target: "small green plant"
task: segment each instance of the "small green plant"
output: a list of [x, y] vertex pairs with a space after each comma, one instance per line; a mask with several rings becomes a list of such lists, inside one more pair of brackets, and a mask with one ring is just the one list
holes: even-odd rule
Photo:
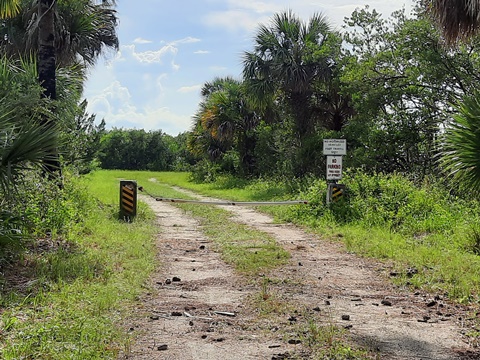
[[310, 358], [320, 359], [351, 360], [360, 360], [373, 359], [375, 355], [365, 350], [359, 349], [349, 345], [348, 340], [348, 336], [345, 330], [334, 324], [332, 320], [327, 316], [326, 318], [320, 315], [316, 315], [309, 313], [306, 309], [301, 312], [301, 316], [304, 320], [298, 324], [295, 329], [296, 334], [304, 347], [308, 348], [311, 354]]
[[260, 290], [253, 298], [253, 303], [255, 307], [260, 315], [266, 317], [274, 315], [282, 314], [286, 313], [292, 309], [291, 305], [280, 297], [273, 289], [273, 284], [277, 281], [267, 276], [263, 276], [259, 283]]

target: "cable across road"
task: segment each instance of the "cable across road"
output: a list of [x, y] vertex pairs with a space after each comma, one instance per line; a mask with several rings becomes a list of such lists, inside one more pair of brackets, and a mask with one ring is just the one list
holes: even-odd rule
[[255, 201], [251, 202], [233, 201], [211, 201], [195, 200], [191, 200], [168, 198], [158, 197], [154, 195], [147, 192], [144, 188], [140, 186], [138, 190], [145, 193], [149, 196], [153, 198], [157, 201], [175, 203], [190, 203], [195, 204], [214, 205], [237, 206], [248, 206], [271, 205], [299, 205], [308, 204], [308, 202], [303, 200], [277, 201]]

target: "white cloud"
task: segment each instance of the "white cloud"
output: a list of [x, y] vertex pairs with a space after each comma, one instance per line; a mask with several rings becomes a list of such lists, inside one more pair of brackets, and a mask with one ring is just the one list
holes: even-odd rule
[[176, 40], [175, 40], [169, 43], [171, 45], [183, 44], [196, 43], [201, 41], [200, 39], [192, 37], [187, 37], [182, 39]]
[[230, 11], [218, 12], [212, 12], [206, 15], [203, 20], [204, 24], [210, 26], [216, 26], [224, 28], [231, 32], [244, 31], [249, 32], [256, 28], [258, 24], [262, 19], [265, 20], [264, 18], [260, 19], [255, 15], [253, 15], [247, 11], [239, 10], [228, 10]]
[[164, 46], [158, 50], [152, 51], [136, 52], [135, 45], [124, 46], [125, 48], [130, 51], [132, 56], [141, 63], [145, 63], [149, 64], [153, 63], [157, 63], [162, 64], [162, 58], [168, 54], [175, 56], [179, 49], [171, 45]]
[[89, 97], [88, 110], [89, 112], [99, 114], [101, 118], [107, 114], [117, 111], [121, 109], [124, 105], [129, 103], [131, 98], [130, 92], [127, 87], [122, 86], [120, 82], [115, 80], [111, 84], [100, 91], [96, 95]]
[[152, 41], [144, 39], [139, 37], [139, 38], [134, 39], [133, 43], [138, 44], [147, 44], [152, 43]]
[[173, 59], [171, 62], [171, 66], [174, 71], [178, 71], [180, 69], [180, 65], [175, 63], [175, 62]]
[[195, 53], [193, 54], [208, 54], [211, 52], [207, 50], [198, 50], [193, 52]]
[[227, 67], [219, 66], [210, 66], [209, 69], [214, 72], [223, 72], [229, 69]]
[[184, 93], [195, 92], [200, 90], [202, 86], [203, 85], [195, 85], [191, 86], [186, 86], [180, 87], [177, 91], [177, 92]]
[[285, 7], [285, 5], [279, 5], [278, 2], [269, 2], [245, 0], [229, 0], [228, 2], [230, 6], [237, 9], [240, 8], [253, 11], [261, 14], [277, 12], [282, 11]]
[[192, 37], [186, 37], [166, 44], [157, 50], [151, 50], [138, 52], [135, 44], [142, 44], [151, 43], [151, 41], [145, 40], [138, 38], [134, 40], [134, 44], [126, 45], [121, 46], [118, 54], [115, 60], [118, 61], [126, 61], [127, 56], [131, 56], [139, 62], [146, 64], [162, 64], [165, 57], [169, 55], [174, 58], [170, 61], [171, 66], [174, 71], [179, 71], [180, 65], [175, 63], [175, 58], [179, 51], [179, 45], [185, 44], [196, 43], [201, 41], [200, 39]]
[[164, 92], [165, 91], [163, 83], [164, 80], [167, 79], [168, 75], [165, 73], [163, 73], [158, 76], [157, 75], [156, 82], [156, 87], [160, 95], [162, 95]]
[[[186, 129], [190, 128], [192, 121], [190, 115], [179, 114], [174, 112], [169, 107], [164, 107], [146, 106], [142, 109], [137, 106], [132, 104], [132, 99], [129, 90], [118, 81], [115, 81], [94, 96], [90, 96], [87, 111], [97, 115], [97, 120], [105, 119], [108, 128], [114, 127], [121, 128], [142, 128], [147, 131], [152, 130], [161, 130], [172, 135], [176, 135]], [[157, 78], [157, 84], [161, 86], [160, 81], [167, 76], [163, 74]]]
[[152, 108], [147, 108], [140, 110], [131, 106], [126, 106], [115, 114], [111, 114], [105, 117], [107, 125], [124, 128], [134, 128], [145, 129], [146, 131], [155, 130], [161, 130], [166, 133], [173, 135], [180, 133], [191, 127], [192, 121], [190, 115], [179, 115], [171, 111], [168, 107]]

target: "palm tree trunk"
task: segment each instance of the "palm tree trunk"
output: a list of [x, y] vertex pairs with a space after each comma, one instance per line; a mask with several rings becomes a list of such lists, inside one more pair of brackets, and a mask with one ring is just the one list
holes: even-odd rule
[[311, 107], [309, 101], [311, 94], [310, 92], [292, 92], [290, 95], [290, 102], [292, 111], [295, 123], [296, 132], [301, 145], [303, 140], [307, 137], [313, 133], [313, 128], [311, 112]]
[[[55, 36], [54, 19], [56, 0], [39, 0], [38, 14], [39, 24], [39, 45], [37, 62], [39, 82], [43, 89], [42, 97], [55, 101], [56, 99], [56, 63], [55, 40]], [[54, 149], [50, 157], [45, 162], [45, 169], [51, 174], [56, 173], [60, 176], [60, 163], [57, 149]], [[42, 121], [42, 125], [48, 127], [54, 126], [51, 119], [47, 115], [43, 115]]]

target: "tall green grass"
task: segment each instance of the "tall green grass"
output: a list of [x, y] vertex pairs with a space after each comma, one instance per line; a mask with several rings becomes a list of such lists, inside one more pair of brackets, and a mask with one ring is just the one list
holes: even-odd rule
[[[0, 358], [5, 359], [114, 359], [128, 344], [128, 337], [120, 326], [130, 305], [144, 289], [145, 282], [155, 266], [154, 249], [154, 236], [157, 231], [151, 211], [141, 203], [137, 220], [132, 223], [125, 223], [118, 220], [119, 183], [108, 174], [99, 173], [86, 177], [77, 187], [85, 187], [82, 200], [76, 203], [82, 210], [84, 216], [74, 229], [50, 241], [51, 247], [44, 251], [29, 251], [24, 254], [22, 262], [16, 265], [25, 282], [24, 286], [12, 288], [5, 284], [0, 303], [1, 307]], [[66, 208], [58, 207], [56, 211], [60, 212]]]

